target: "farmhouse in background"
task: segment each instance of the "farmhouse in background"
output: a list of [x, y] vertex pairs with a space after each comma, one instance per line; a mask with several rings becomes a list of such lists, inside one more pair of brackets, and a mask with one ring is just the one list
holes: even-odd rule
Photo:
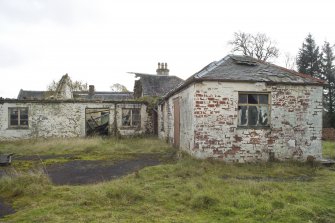
[[167, 67], [167, 63], [158, 63], [158, 67], [156, 71], [158, 73], [154, 74], [149, 74], [132, 72], [130, 73], [135, 74], [135, 77], [139, 77], [139, 79], [135, 80], [134, 89], [134, 97], [137, 98], [150, 96], [148, 97], [159, 97], [163, 96], [173, 89], [185, 82], [181, 78], [174, 76], [170, 76], [169, 74], [169, 70]]
[[158, 108], [158, 121], [159, 137], [167, 140], [183, 150], [199, 158], [214, 158], [230, 162], [266, 161], [271, 159], [290, 160], [322, 159], [321, 139], [322, 131], [322, 114], [323, 110], [322, 97], [324, 82], [306, 75], [246, 56], [228, 55], [219, 61], [211, 63], [185, 81], [182, 85], [165, 95]]
[[[178, 77], [169, 75], [169, 70], [167, 67], [167, 63], [158, 63], [158, 67], [156, 70], [156, 74], [148, 74], [144, 73], [130, 72], [131, 74], [135, 74], [135, 77], [140, 79], [135, 80], [134, 87], [134, 98], [152, 98], [150, 99], [160, 98], [175, 88], [179, 86], [185, 81]], [[158, 135], [158, 118], [157, 111], [158, 110], [154, 109], [150, 112], [151, 116], [150, 123], [152, 124], [151, 128], [154, 135]]]

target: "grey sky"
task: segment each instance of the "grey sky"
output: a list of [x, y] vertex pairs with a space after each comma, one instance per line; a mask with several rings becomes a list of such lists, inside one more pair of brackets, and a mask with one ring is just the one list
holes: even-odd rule
[[[53, 80], [59, 80], [63, 74], [68, 73], [72, 79], [84, 81], [95, 85], [97, 90], [108, 90], [113, 83], [122, 83], [132, 90], [134, 78], [128, 71], [154, 73], [158, 62], [167, 62], [172, 74], [185, 79], [212, 61], [220, 59], [230, 52], [230, 48], [227, 44], [235, 31], [241, 31], [254, 33], [261, 32], [265, 33], [277, 42], [283, 56], [286, 51], [295, 56], [309, 31], [320, 45], [326, 40], [335, 44], [334, 15], [334, 2], [325, 0], [315, 1], [265, 1], [261, 0], [249, 1], [180, 1], [172, 0], [168, 1], [150, 0], [135, 1], [77, 0], [0, 0], [0, 97], [16, 97], [20, 89], [31, 90], [45, 90], [47, 85]], [[282, 58], [275, 60], [276, 64], [283, 65]]]

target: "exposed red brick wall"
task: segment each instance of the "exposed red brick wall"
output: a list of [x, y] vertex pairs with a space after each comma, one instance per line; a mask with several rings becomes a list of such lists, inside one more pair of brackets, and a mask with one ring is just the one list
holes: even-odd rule
[[325, 140], [335, 140], [335, 128], [323, 128], [322, 133], [322, 139]]

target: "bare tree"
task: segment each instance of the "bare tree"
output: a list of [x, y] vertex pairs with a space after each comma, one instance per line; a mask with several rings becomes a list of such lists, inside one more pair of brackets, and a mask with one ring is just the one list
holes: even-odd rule
[[124, 85], [117, 83], [114, 84], [110, 87], [113, 92], [129, 92], [129, 91]]
[[269, 37], [262, 33], [258, 33], [255, 35], [243, 32], [236, 32], [235, 31], [233, 40], [228, 42], [228, 44], [232, 45], [232, 52], [240, 52], [244, 55], [254, 57], [258, 58], [257, 59], [266, 61], [273, 58], [277, 58], [279, 55], [279, 50], [276, 46], [276, 42], [272, 41]]
[[285, 66], [286, 68], [291, 70], [295, 70], [296, 66], [296, 57], [292, 56], [289, 52], [286, 52], [284, 55], [284, 60]]

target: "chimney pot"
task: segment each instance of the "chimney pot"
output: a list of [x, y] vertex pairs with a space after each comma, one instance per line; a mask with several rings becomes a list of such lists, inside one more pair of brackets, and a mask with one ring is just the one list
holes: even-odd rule
[[93, 96], [95, 93], [95, 86], [93, 85], [89, 85], [89, 96]]

